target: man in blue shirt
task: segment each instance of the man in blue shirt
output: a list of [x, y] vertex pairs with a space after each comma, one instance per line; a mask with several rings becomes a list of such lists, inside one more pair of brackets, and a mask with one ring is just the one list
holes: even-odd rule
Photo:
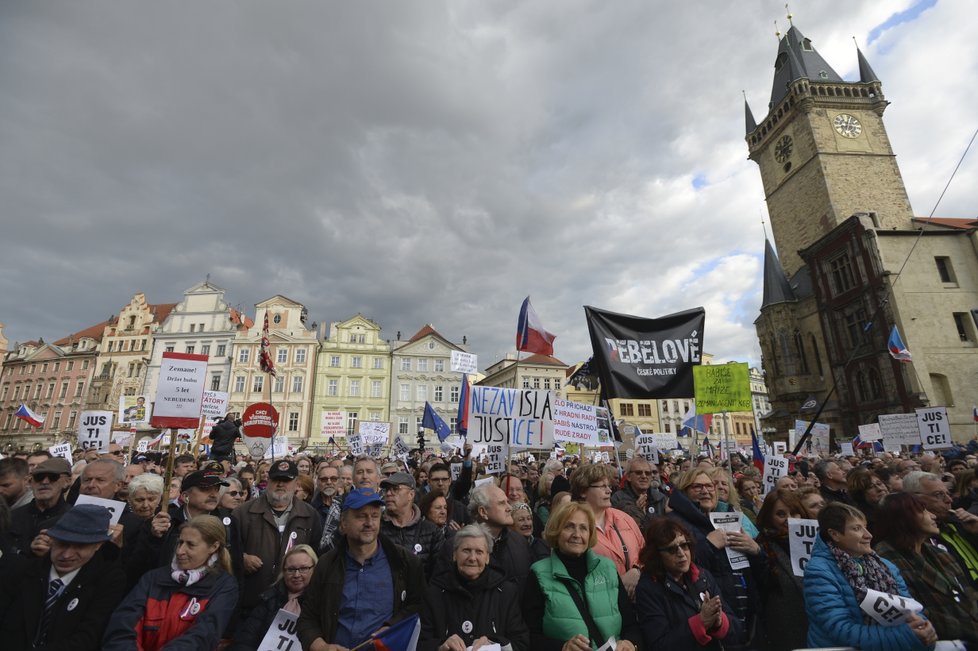
[[354, 488], [343, 501], [336, 547], [321, 557], [309, 586], [304, 590], [305, 599], [297, 628], [303, 648], [312, 651], [347, 651], [368, 639], [381, 629], [419, 611], [425, 587], [424, 574], [420, 561], [413, 555], [380, 535], [382, 496], [371, 487]]

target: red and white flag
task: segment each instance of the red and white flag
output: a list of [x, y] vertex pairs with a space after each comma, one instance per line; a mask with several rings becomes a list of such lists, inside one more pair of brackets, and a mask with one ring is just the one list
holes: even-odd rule
[[260, 367], [262, 371], [267, 373], [274, 377], [277, 375], [271, 357], [269, 349], [269, 321], [267, 311], [265, 312], [264, 318], [259, 359]]
[[523, 302], [520, 310], [516, 338], [516, 346], [518, 351], [536, 353], [550, 356], [554, 355], [553, 344], [555, 336], [544, 329], [537, 314], [530, 303], [529, 295]]

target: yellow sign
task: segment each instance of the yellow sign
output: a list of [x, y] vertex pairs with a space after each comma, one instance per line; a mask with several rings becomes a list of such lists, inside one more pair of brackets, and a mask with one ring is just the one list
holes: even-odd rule
[[698, 365], [693, 367], [694, 387], [697, 414], [752, 411], [748, 363], [732, 363], [719, 365]]

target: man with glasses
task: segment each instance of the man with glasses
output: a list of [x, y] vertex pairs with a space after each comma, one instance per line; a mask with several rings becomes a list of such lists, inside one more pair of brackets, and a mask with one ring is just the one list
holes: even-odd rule
[[445, 497], [448, 503], [449, 528], [457, 530], [471, 521], [464, 503], [453, 495], [452, 490], [451, 469], [449, 465], [444, 463], [436, 463], [429, 468], [428, 481], [430, 492], [439, 494]]
[[612, 507], [629, 514], [636, 522], [643, 531], [650, 518], [665, 514], [665, 505], [668, 497], [658, 489], [661, 485], [659, 469], [642, 456], [636, 456], [627, 463], [625, 476], [626, 482], [624, 487], [613, 494], [611, 498]]
[[384, 477], [390, 477], [395, 473], [399, 472], [400, 467], [397, 463], [393, 462], [385, 462], [381, 468], [381, 475]]
[[125, 459], [125, 452], [123, 447], [117, 443], [110, 443], [108, 448], [105, 453], [100, 453], [100, 458], [114, 460], [120, 463], [124, 463]]
[[429, 560], [434, 560], [434, 554], [440, 547], [444, 537], [440, 528], [429, 520], [422, 518], [420, 509], [415, 503], [416, 483], [413, 477], [405, 472], [398, 472], [380, 481], [381, 493], [386, 508], [381, 521], [381, 533], [396, 544], [402, 547], [409, 553], [418, 557], [426, 568], [430, 568]]
[[320, 463], [317, 475], [317, 490], [310, 501], [321, 517], [323, 526], [323, 531], [319, 546], [318, 553], [323, 554], [331, 550], [335, 545], [335, 536], [338, 528], [341, 512], [342, 491], [340, 489], [340, 478], [338, 469], [331, 465]]
[[[16, 547], [23, 555], [33, 555], [32, 544], [35, 538], [39, 536], [40, 532], [54, 525], [69, 508], [62, 495], [70, 480], [71, 469], [67, 461], [59, 456], [39, 463], [31, 473], [31, 484], [34, 497], [30, 503], [12, 511], [10, 533]], [[46, 546], [43, 551], [39, 550], [38, 556], [42, 556], [48, 552]]]
[[927, 509], [935, 515], [940, 533], [937, 539], [932, 539], [933, 543], [949, 552], [955, 557], [974, 585], [978, 587], [978, 517], [962, 509], [951, 509], [952, 499], [945, 485], [938, 475], [921, 471], [912, 471], [903, 478], [904, 491], [915, 494], [923, 501]]

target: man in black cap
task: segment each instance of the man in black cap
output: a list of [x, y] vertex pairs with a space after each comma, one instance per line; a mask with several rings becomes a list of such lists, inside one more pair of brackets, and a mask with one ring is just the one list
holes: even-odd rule
[[270, 469], [267, 488], [261, 496], [235, 508], [231, 516], [240, 526], [243, 555], [244, 580], [241, 595], [241, 607], [245, 613], [261, 601], [261, 593], [270, 587], [278, 576], [283, 555], [295, 545], [307, 544], [316, 549], [320, 543], [322, 534], [322, 522], [319, 514], [311, 505], [295, 497], [298, 473], [297, 464], [288, 460], [281, 460], [273, 463]]
[[368, 487], [352, 489], [343, 502], [340, 523], [341, 536], [336, 547], [320, 559], [310, 583], [304, 591], [305, 599], [297, 626], [297, 633], [303, 648], [308, 651], [334, 651], [353, 648], [368, 639], [379, 630], [419, 611], [425, 588], [424, 574], [420, 562], [412, 553], [393, 543], [380, 533], [382, 499], [379, 493]]
[[50, 551], [43, 559], [35, 560], [35, 568], [16, 586], [0, 586], [0, 590], [12, 590], [15, 598], [3, 617], [0, 633], [3, 648], [15, 650], [37, 648], [49, 649], [62, 648], [83, 651], [99, 649], [102, 635], [111, 614], [124, 595], [126, 587], [125, 576], [119, 564], [107, 561], [98, 551], [109, 538], [110, 513], [105, 507], [88, 504], [71, 507], [47, 532], [50, 542]]
[[[56, 523], [69, 508], [63, 497], [63, 493], [70, 480], [71, 469], [67, 461], [60, 457], [55, 457], [38, 464], [31, 473], [31, 484], [34, 496], [33, 500], [28, 504], [13, 510], [11, 514], [11, 538], [21, 554], [32, 555], [32, 544], [42, 531]], [[43, 556], [47, 551], [46, 544], [43, 549], [39, 546], [37, 556]]]
[[398, 471], [380, 481], [381, 494], [386, 508], [381, 521], [381, 533], [395, 543], [401, 546], [409, 553], [418, 557], [426, 568], [430, 569], [429, 560], [434, 558], [433, 554], [439, 549], [444, 538], [442, 530], [432, 522], [422, 517], [420, 509], [415, 503], [416, 482], [410, 474]]

